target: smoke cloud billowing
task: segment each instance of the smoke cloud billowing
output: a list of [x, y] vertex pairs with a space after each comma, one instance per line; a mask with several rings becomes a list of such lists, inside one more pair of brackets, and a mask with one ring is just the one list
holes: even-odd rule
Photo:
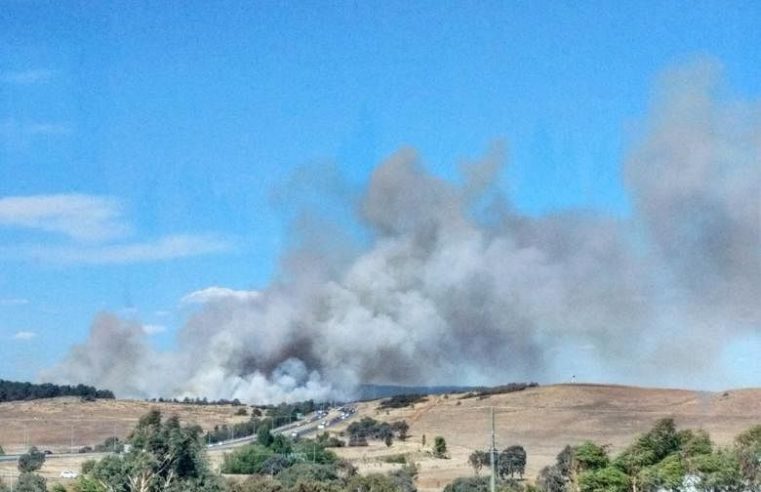
[[284, 257], [282, 274], [258, 293], [211, 288], [186, 298], [201, 304], [178, 334], [177, 348], [168, 354], [152, 350], [140, 325], [105, 314], [95, 319], [90, 338], [43, 378], [51, 380], [83, 382], [113, 389], [120, 395], [233, 397], [260, 402], [350, 396], [357, 384], [369, 382], [409, 384], [494, 384], [517, 380], [561, 381], [575, 374], [580, 378], [648, 384], [704, 385], [722, 378], [720, 358], [725, 342], [757, 332], [761, 326], [761, 123], [757, 107], [748, 103], [726, 102], [717, 96], [717, 67], [703, 64], [668, 73], [640, 143], [628, 155], [623, 169], [634, 212], [626, 219], [573, 211], [532, 218], [517, 212], [496, 186], [505, 156], [498, 150], [464, 169], [462, 182], [454, 184], [426, 173], [413, 149], [402, 149], [376, 168], [361, 198], [356, 220], [372, 234], [370, 244], [356, 252], [332, 255], [307, 238]]

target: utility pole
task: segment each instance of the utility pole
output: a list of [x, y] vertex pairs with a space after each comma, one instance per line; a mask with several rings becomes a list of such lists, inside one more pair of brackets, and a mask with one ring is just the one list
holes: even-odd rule
[[491, 439], [490, 460], [491, 466], [490, 489], [491, 492], [495, 492], [496, 486], [496, 462], [495, 455], [496, 451], [495, 434], [495, 422], [494, 409], [492, 406], [491, 411]]

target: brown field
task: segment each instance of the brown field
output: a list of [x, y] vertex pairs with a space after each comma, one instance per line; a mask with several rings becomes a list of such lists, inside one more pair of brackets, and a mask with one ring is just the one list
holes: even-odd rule
[[[439, 490], [452, 479], [474, 473], [467, 463], [467, 456], [475, 449], [487, 449], [490, 441], [490, 411], [495, 410], [497, 448], [504, 448], [513, 444], [522, 444], [528, 452], [527, 476], [532, 479], [542, 467], [553, 462], [556, 455], [564, 446], [590, 440], [610, 445], [612, 452], [620, 451], [636, 434], [646, 431], [658, 418], [673, 417], [680, 427], [704, 428], [718, 444], [728, 445], [736, 434], [761, 421], [761, 390], [753, 389], [713, 393], [680, 390], [594, 385], [557, 385], [534, 388], [519, 392], [493, 396], [480, 400], [476, 398], [460, 400], [459, 395], [433, 396], [412, 408], [378, 412], [376, 402], [361, 403], [359, 414], [389, 421], [404, 419], [411, 425], [408, 443], [394, 445], [388, 449], [382, 444], [369, 447], [341, 450], [339, 454], [363, 464], [363, 468], [372, 471], [383, 454], [408, 453], [420, 464], [419, 490]], [[445, 436], [451, 456], [448, 460], [432, 459], [427, 453], [436, 435]], [[423, 433], [428, 444], [424, 447], [420, 444]]]
[[31, 445], [58, 453], [69, 452], [72, 447], [76, 450], [84, 446], [93, 446], [110, 436], [126, 437], [140, 418], [152, 408], [158, 408], [166, 415], [178, 415], [183, 422], [201, 425], [205, 430], [224, 423], [245, 421], [248, 417], [233, 416], [238, 407], [227, 405], [209, 405], [205, 406], [125, 400], [100, 400], [93, 402], [81, 402], [79, 398], [64, 397], [53, 399], [0, 403], [0, 444], [8, 454], [21, 452]]
[[[462, 395], [434, 396], [412, 408], [377, 411], [378, 401], [360, 403], [357, 419], [366, 416], [389, 421], [404, 419], [410, 424], [410, 436], [406, 443], [396, 442], [389, 448], [373, 441], [368, 447], [338, 449], [338, 454], [353, 461], [362, 473], [383, 472], [399, 466], [383, 463], [383, 457], [394, 454], [405, 454], [420, 467], [418, 486], [421, 491], [439, 490], [452, 479], [473, 474], [466, 457], [475, 449], [487, 449], [490, 437], [490, 411], [495, 410], [497, 447], [502, 448], [512, 444], [522, 444], [528, 452], [528, 478], [533, 478], [540, 468], [552, 462], [564, 445], [590, 440], [610, 445], [612, 452], [618, 451], [637, 434], [646, 431], [658, 418], [673, 417], [680, 427], [704, 428], [718, 444], [728, 445], [736, 434], [761, 421], [761, 388], [714, 393], [678, 390], [578, 384], [547, 386], [481, 399], [458, 399]], [[155, 405], [167, 414], [177, 414], [185, 422], [194, 422], [208, 429], [214, 425], [246, 418], [233, 416], [235, 407], [158, 404], [135, 401], [105, 401], [82, 403], [75, 399], [54, 400], [0, 404], [0, 443], [9, 453], [24, 448], [26, 431], [31, 442], [49, 449], [64, 451], [69, 447], [72, 425], [75, 430], [75, 447], [101, 441], [109, 435], [125, 436], [142, 414]], [[64, 469], [78, 470], [80, 460], [75, 459], [58, 461], [50, 460], [42, 470], [45, 475], [53, 479]], [[431, 458], [430, 448], [436, 435], [445, 437], [452, 458], [444, 460]], [[209, 452], [212, 464], [221, 463], [222, 451]], [[0, 464], [0, 472], [14, 469], [13, 463]], [[331, 429], [335, 434], [344, 429], [348, 422]], [[424, 433], [427, 442], [424, 447], [420, 441]]]

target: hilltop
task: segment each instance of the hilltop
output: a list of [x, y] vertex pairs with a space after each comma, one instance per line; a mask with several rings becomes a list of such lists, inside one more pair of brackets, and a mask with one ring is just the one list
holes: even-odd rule
[[[615, 454], [637, 434], [646, 431], [660, 418], [672, 417], [680, 427], [704, 428], [720, 446], [729, 444], [738, 433], [761, 421], [761, 389], [747, 389], [711, 392], [604, 385], [577, 384], [534, 387], [520, 391], [481, 398], [463, 398], [467, 393], [432, 395], [411, 407], [379, 410], [382, 399], [357, 403], [357, 415], [329, 429], [333, 433], [340, 433], [351, 422], [366, 416], [383, 421], [405, 420], [410, 424], [409, 439], [386, 447], [383, 443], [371, 441], [369, 447], [341, 448], [336, 452], [351, 460], [363, 471], [380, 471], [398, 466], [385, 463], [383, 457], [404, 454], [420, 464], [419, 491], [439, 490], [455, 477], [473, 474], [466, 459], [473, 450], [488, 448], [490, 436], [490, 411], [495, 410], [497, 446], [501, 449], [513, 444], [522, 444], [528, 452], [527, 477], [533, 479], [541, 467], [549, 464], [566, 444], [577, 444], [588, 439], [609, 446]], [[141, 415], [156, 407], [167, 415], [177, 414], [184, 422], [199, 424], [206, 430], [216, 425], [247, 420], [247, 416], [235, 416], [238, 407], [230, 405], [202, 405], [119, 400], [83, 402], [75, 397], [20, 402], [0, 403], [0, 443], [7, 452], [21, 451], [28, 435], [30, 442], [59, 452], [69, 449], [73, 428], [75, 446], [92, 445], [112, 435], [126, 436]], [[432, 459], [427, 453], [436, 435], [445, 436], [451, 456], [448, 460]], [[43, 471], [54, 478], [61, 467], [77, 469], [77, 458], [63, 462], [51, 461]], [[221, 462], [222, 449], [209, 452], [213, 463]], [[421, 437], [426, 434], [426, 446], [421, 445]]]
[[[405, 419], [410, 425], [410, 437], [407, 443], [396, 443], [388, 449], [381, 443], [374, 443], [368, 448], [342, 449], [341, 454], [367, 463], [370, 470], [377, 469], [377, 459], [386, 454], [409, 453], [422, 463], [419, 484], [421, 490], [436, 490], [455, 477], [473, 474], [466, 459], [473, 450], [488, 448], [490, 436], [490, 412], [493, 407], [495, 412], [497, 447], [504, 448], [513, 444], [522, 444], [528, 452], [527, 476], [533, 479], [542, 467], [553, 462], [556, 455], [567, 444], [576, 444], [588, 440], [609, 445], [613, 453], [622, 449], [636, 435], [649, 429], [656, 420], [672, 416], [680, 427], [704, 428], [720, 446], [729, 444], [736, 434], [761, 421], [761, 389], [732, 390], [723, 392], [704, 392], [675, 389], [659, 389], [606, 385], [577, 384], [538, 387], [512, 393], [494, 395], [484, 399], [474, 398], [461, 399], [463, 394], [429, 396], [427, 401], [406, 408], [378, 411], [378, 401], [359, 403], [358, 414], [384, 421]], [[451, 454], [451, 460], [427, 459], [420, 441], [424, 433], [429, 448], [435, 435], [445, 436]]]

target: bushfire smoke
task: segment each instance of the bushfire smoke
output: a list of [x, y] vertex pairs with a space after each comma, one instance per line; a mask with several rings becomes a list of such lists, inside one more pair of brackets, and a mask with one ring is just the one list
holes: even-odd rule
[[693, 377], [721, 372], [718, 361], [724, 342], [761, 328], [761, 124], [757, 107], [747, 102], [727, 101], [717, 96], [717, 68], [704, 64], [674, 71], [666, 76], [641, 139], [623, 164], [623, 174], [634, 210], [624, 219], [587, 212], [570, 211], [537, 217], [519, 214], [497, 186], [504, 157], [498, 150], [464, 169], [463, 178], [455, 184], [428, 174], [411, 148], [398, 151], [375, 169], [361, 198], [356, 218], [372, 239], [358, 251], [333, 256], [306, 240], [286, 254], [281, 274], [259, 292], [239, 292], [216, 288], [194, 295], [201, 306], [180, 330], [176, 351], [159, 353], [151, 348], [140, 325], [105, 313], [95, 318], [89, 340], [73, 349], [63, 362], [43, 376], [47, 380], [82, 382], [112, 389], [122, 396], [169, 396], [200, 395], [262, 402], [350, 396], [358, 383], [439, 384], [495, 384], [515, 380], [563, 381], [573, 373], [599, 380], [686, 385]]

